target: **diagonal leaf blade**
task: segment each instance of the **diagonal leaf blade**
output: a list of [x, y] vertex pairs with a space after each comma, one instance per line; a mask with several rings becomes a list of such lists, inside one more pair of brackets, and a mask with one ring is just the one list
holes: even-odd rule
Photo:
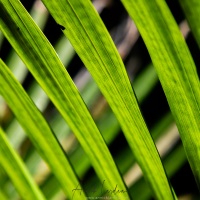
[[[2, 0], [0, 4], [1, 27], [2, 31], [37, 80], [53, 102], [76, 135], [81, 144], [88, 155], [92, 164], [101, 180], [106, 180], [104, 184], [105, 188], [115, 187], [117, 183], [119, 190], [126, 191], [126, 188], [104, 141], [84, 103], [76, 87], [62, 64], [53, 48], [30, 17], [19, 1], [13, 0], [10, 1], [6, 0]], [[119, 194], [122, 198], [129, 199], [127, 191]]]
[[24, 165], [23, 162], [17, 154], [13, 149], [9, 143], [2, 129], [0, 127], [0, 143], [1, 141], [0, 150], [0, 162], [1, 164], [7, 172], [10, 177], [15, 185], [16, 189], [18, 190], [21, 195], [21, 197], [25, 198], [28, 200], [33, 200], [37, 199], [39, 200], [43, 200], [45, 199], [43, 195], [37, 186], [33, 181], [33, 180], [31, 176]]
[[153, 141], [146, 126], [140, 111], [129, 80], [121, 59], [105, 27], [97, 13], [94, 9], [90, 1], [80, 0], [67, 1], [63, 0], [59, 1], [51, 1], [43, 0], [45, 5], [58, 24], [62, 25], [64, 33], [70, 41], [97, 83], [102, 92], [106, 98], [119, 121], [126, 137], [138, 162], [144, 173], [144, 175], [150, 184], [154, 192], [158, 199], [166, 198], [174, 199], [174, 196], [169, 185], [161, 162]]
[[136, 24], [146, 44], [160, 80], [179, 131], [189, 162], [198, 185], [200, 189], [200, 170], [199, 172], [200, 161], [200, 89], [199, 79], [197, 74], [195, 65], [183, 37], [180, 32], [178, 26], [170, 13], [169, 9], [164, 1], [132, 1], [122, 0], [124, 5]]
[[41, 155], [47, 162], [55, 175], [59, 181], [63, 188], [63, 189], [68, 196], [72, 198], [72, 191], [79, 183], [73, 170], [63, 151], [58, 142], [47, 123], [39, 111], [25, 92], [19, 83], [15, 79], [12, 74], [2, 60], [0, 60], [0, 93], [4, 98], [15, 114], [18, 120], [26, 131], [26, 132]]
[[200, 1], [198, 0], [189, 0], [191, 1], [184, 0], [180, 0], [179, 2], [185, 14], [190, 27], [195, 38], [198, 44], [198, 45], [200, 49], [200, 28], [199, 24], [200, 20]]

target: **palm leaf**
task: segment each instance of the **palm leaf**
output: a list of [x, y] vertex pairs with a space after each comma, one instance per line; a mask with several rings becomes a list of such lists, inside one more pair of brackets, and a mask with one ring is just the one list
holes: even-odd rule
[[73, 188], [76, 188], [79, 183], [71, 167], [69, 162], [66, 157], [62, 149], [56, 139], [50, 128], [41, 114], [30, 99], [21, 86], [14, 78], [12, 74], [1, 60], [0, 61], [0, 92], [4, 98], [15, 114], [18, 120], [26, 131], [26, 132], [41, 155], [47, 162], [58, 179], [64, 190], [68, 196], [72, 198], [72, 192]]
[[[1, 4], [1, 27], [2, 31], [12, 45], [40, 84], [63, 116], [68, 123], [68, 124], [74, 132], [91, 160], [91, 162], [102, 181], [106, 178], [105, 187], [109, 188], [110, 184], [113, 188], [117, 184], [120, 190], [126, 191], [126, 189], [113, 160], [101, 135], [98, 130], [82, 99], [74, 84], [65, 69], [54, 50], [42, 33], [32, 20], [26, 11], [18, 1], [10, 1], [4, 0]], [[120, 194], [123, 198], [128, 198], [128, 194], [125, 192]], [[13, 33], [17, 30], [17, 34]], [[72, 191], [71, 186], [69, 190]]]
[[0, 127], [0, 139], [1, 143], [0, 148], [0, 162], [2, 166], [3, 164], [4, 169], [5, 169], [15, 185], [21, 196], [22, 197], [27, 199], [28, 200], [33, 200], [37, 199], [39, 200], [43, 200], [45, 199], [41, 192], [33, 181], [33, 180], [23, 163], [23, 162], [19, 156], [18, 156], [9, 143], [2, 129]]
[[63, 31], [74, 47], [79, 56], [86, 66], [97, 83], [100, 89], [106, 98], [121, 125], [122, 128], [136, 159], [143, 171], [145, 176], [150, 183], [157, 197], [168, 197], [174, 199], [158, 154], [152, 139], [149, 133], [139, 109], [136, 99], [122, 61], [105, 27], [97, 13], [94, 9], [90, 1], [63, 1], [53, 1], [49, 2], [44, 0], [45, 5], [55, 19], [57, 23], [61, 25]]
[[182, 141], [190, 164], [198, 185], [200, 186], [200, 174], [199, 170], [200, 162], [200, 117], [199, 113], [200, 103], [200, 90], [199, 79], [197, 74], [195, 65], [182, 35], [173, 17], [164, 1], [129, 1], [123, 0], [124, 5], [136, 24], [145, 42], [150, 54], [163, 88], [181, 136]]
[[[190, 171], [185, 152], [189, 152], [191, 167], [198, 172], [199, 158], [198, 144], [199, 120], [198, 104], [199, 100], [199, 81], [193, 61], [182, 36], [185, 36], [198, 70], [199, 62], [195, 42], [191, 36], [187, 38], [190, 29], [198, 45], [199, 23], [199, 1], [194, 0], [190, 2], [184, 1], [174, 2], [157, 0], [153, 2], [144, 1], [108, 1], [94, 0], [92, 5], [89, 0], [59, 1], [34, 0], [27, 2], [21, 1], [26, 10], [22, 6], [19, 0], [2, 0], [0, 4], [0, 49], [3, 62], [0, 60], [0, 125], [4, 130], [1, 148], [5, 148], [9, 151], [1, 151], [0, 164], [0, 199], [8, 199], [17, 200], [21, 197], [45, 198], [50, 200], [77, 199], [85, 199], [84, 192], [88, 198], [106, 198], [115, 193], [108, 189], [122, 189], [127, 194], [117, 194], [119, 198], [143, 200], [150, 199], [153, 191], [155, 199], [176, 199], [173, 190], [167, 180], [165, 171], [179, 197], [184, 198], [183, 194], [189, 193], [185, 197], [198, 198], [197, 189]], [[63, 171], [65, 167], [58, 164], [67, 166], [76, 180], [76, 184], [70, 186], [70, 175]], [[49, 137], [53, 145], [62, 155], [57, 156], [58, 162], [48, 145]], [[173, 117], [179, 125], [179, 131], [184, 145], [183, 149]], [[15, 156], [18, 151], [25, 165]], [[138, 159], [143, 171], [144, 177], [137, 164]], [[163, 171], [159, 156], [166, 170]], [[138, 30], [129, 15], [133, 18], [136, 23]], [[149, 128], [153, 141], [146, 126], [145, 121]], [[28, 189], [31, 194], [23, 195]], [[163, 93], [158, 77], [165, 91]], [[182, 170], [188, 170], [180, 177]], [[175, 22], [169, 10], [174, 14]], [[161, 186], [163, 177], [165, 186]], [[141, 114], [140, 108], [144, 116], [145, 123]], [[74, 52], [71, 42], [78, 54]], [[150, 56], [155, 67], [150, 62]], [[132, 87], [128, 78], [133, 82]], [[43, 126], [47, 132], [43, 133]], [[38, 120], [42, 119], [40, 126]], [[10, 163], [6, 162], [12, 157]], [[76, 179], [76, 174], [81, 183]], [[157, 168], [156, 158], [159, 164]], [[49, 40], [44, 37], [43, 32]], [[158, 169], [162, 170], [157, 174]], [[140, 109], [137, 104], [138, 99]], [[39, 191], [35, 183], [39, 186]], [[181, 187], [181, 191], [176, 188]]]
[[182, 8], [186, 17], [193, 34], [196, 40], [199, 47], [200, 49], [200, 28], [199, 24], [200, 18], [200, 1], [196, 0], [187, 1], [185, 0], [181, 0], [183, 1], [179, 1]]

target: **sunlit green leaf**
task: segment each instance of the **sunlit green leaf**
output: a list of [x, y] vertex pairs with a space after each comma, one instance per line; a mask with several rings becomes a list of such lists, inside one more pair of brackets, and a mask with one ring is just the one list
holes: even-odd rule
[[0, 129], [0, 143], [1, 141], [0, 150], [0, 163], [4, 168], [12, 180], [22, 197], [28, 200], [33, 200], [37, 199], [39, 200], [43, 200], [45, 199], [35, 183], [34, 183], [32, 178], [24, 165], [22, 160], [20, 158], [12, 148], [7, 139], [5, 134], [1, 128]]
[[[105, 188], [115, 187], [116, 183], [121, 190], [126, 191], [126, 188], [105, 143], [85, 105], [78, 91], [54, 50], [50, 44], [22, 6], [18, 1], [9, 1], [5, 0], [0, 3], [1, 27], [2, 31], [12, 45], [25, 63], [31, 72], [46, 92], [50, 98], [76, 135], [90, 159], [92, 164], [102, 181], [105, 180]], [[128, 198], [128, 192], [118, 194], [124, 198]], [[69, 190], [72, 190], [71, 186]]]
[[199, 169], [200, 163], [200, 84], [195, 65], [182, 35], [176, 23], [165, 2], [166, 1], [148, 1], [130, 0], [132, 1], [123, 0], [124, 5], [136, 24], [141, 34], [148, 49], [166, 96], [173, 115], [180, 133], [181, 138], [190, 164], [198, 185], [200, 186], [200, 173]]
[[62, 25], [62, 30], [69, 40], [97, 83], [120, 123], [129, 144], [133, 151], [133, 153], [144, 173], [144, 175], [150, 184], [157, 198], [167, 197], [172, 199], [174, 198], [163, 168], [158, 154], [152, 139], [146, 126], [142, 116], [124, 66], [122, 61], [103, 23], [89, 0], [83, 1], [78, 0], [68, 1], [50, 1], [43, 0], [45, 5], [58, 24]]
[[200, 28], [199, 24], [200, 20], [200, 1], [198, 0], [191, 0], [189, 1], [185, 0], [181, 0], [179, 1], [182, 8], [186, 17], [193, 34], [198, 44], [198, 45], [200, 49]]
[[0, 59], [0, 93], [4, 98], [15, 114], [18, 120], [26, 131], [26, 132], [41, 155], [47, 162], [55, 175], [58, 179], [64, 190], [69, 197], [72, 197], [72, 191], [79, 183], [63, 151], [47, 123], [39, 111], [25, 92], [22, 87], [13, 76], [4, 63]]

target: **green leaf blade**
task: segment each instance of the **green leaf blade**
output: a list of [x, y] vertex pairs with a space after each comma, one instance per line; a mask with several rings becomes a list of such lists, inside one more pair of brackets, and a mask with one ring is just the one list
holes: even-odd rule
[[180, 0], [179, 2], [183, 10], [188, 22], [194, 36], [196, 40], [199, 47], [200, 49], [200, 28], [199, 24], [200, 20], [200, 1], [196, 0], [189, 0], [191, 1], [184, 0]]
[[200, 174], [199, 170], [200, 162], [200, 121], [200, 117], [199, 113], [200, 109], [200, 87], [195, 65], [182, 35], [179, 30], [177, 25], [170, 12], [169, 9], [164, 1], [155, 1], [151, 2], [145, 1], [129, 1], [123, 0], [123, 3], [139, 30], [146, 44], [160, 80], [168, 101], [171, 110], [175, 119], [189, 162], [198, 185], [200, 186]]
[[1, 128], [0, 129], [0, 139], [1, 143], [0, 148], [0, 152], [1, 156], [0, 157], [0, 162], [2, 166], [3, 164], [4, 169], [5, 169], [15, 185], [15, 186], [21, 195], [21, 197], [25, 198], [28, 200], [34, 200], [36, 199], [41, 200], [45, 200], [45, 198], [37, 186], [33, 181], [32, 177], [31, 176], [28, 172], [21, 159], [20, 158], [12, 148], [7, 139], [6, 138], [5, 134]]
[[[104, 186], [107, 188], [113, 187], [117, 184], [120, 190], [126, 191], [126, 187], [123, 182], [115, 164], [101, 135], [94, 122], [73, 82], [50, 44], [39, 29], [33, 22], [23, 7], [19, 3], [18, 1], [10, 1], [4, 0], [4, 3], [1, 2], [1, 28], [4, 34], [28, 67], [31, 72], [48, 95], [75, 134], [86, 152], [90, 158], [92, 164], [101, 180], [106, 180]], [[119, 194], [120, 196], [129, 199], [128, 192]], [[15, 33], [19, 26], [20, 33]]]
[[74, 173], [72, 168], [63, 151], [56, 139], [50, 128], [44, 119], [41, 114], [30, 99], [21, 86], [14, 78], [10, 71], [8, 70], [6, 65], [0, 59], [0, 92], [4, 98], [15, 114], [18, 120], [26, 131], [26, 132], [41, 155], [47, 162], [52, 170], [53, 173], [55, 174], [67, 195], [72, 198], [72, 191], [79, 183]]
[[[155, 193], [158, 198], [166, 197], [173, 199], [174, 198], [169, 185], [158, 154], [152, 139], [149, 133], [139, 109], [136, 98], [134, 98], [134, 94], [122, 61], [102, 22], [89, 1], [63, 1], [54, 1], [50, 2], [43, 0], [47, 8], [58, 23], [65, 27], [63, 31], [72, 44], [82, 60], [90, 72], [112, 108], [119, 121], [129, 143], [148, 181], [150, 182]], [[158, 172], [160, 177], [158, 179]]]

